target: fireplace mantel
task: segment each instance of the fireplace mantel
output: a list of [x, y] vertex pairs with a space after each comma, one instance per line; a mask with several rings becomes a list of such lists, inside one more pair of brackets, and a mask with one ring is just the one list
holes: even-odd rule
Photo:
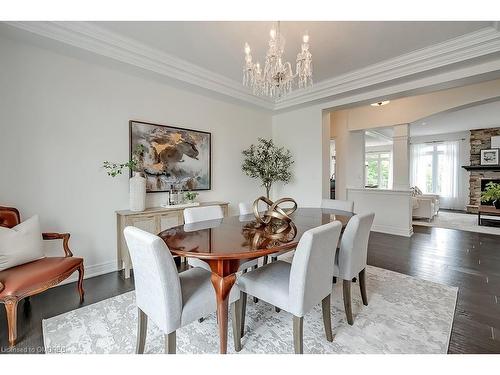
[[500, 171], [500, 165], [496, 165], [490, 166], [491, 165], [485, 166], [479, 165], [476, 165], [472, 166], [461, 166], [468, 171]]

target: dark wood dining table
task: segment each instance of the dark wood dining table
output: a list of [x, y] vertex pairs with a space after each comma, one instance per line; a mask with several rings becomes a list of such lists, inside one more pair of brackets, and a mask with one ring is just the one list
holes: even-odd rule
[[216, 294], [218, 323], [220, 339], [220, 353], [227, 353], [228, 309], [229, 293], [236, 280], [236, 274], [241, 264], [247, 261], [275, 253], [295, 249], [303, 233], [308, 230], [336, 220], [341, 222], [344, 229], [353, 213], [331, 209], [315, 208], [300, 208], [290, 215], [292, 222], [284, 231], [281, 225], [273, 226], [257, 227], [254, 215], [232, 216], [217, 220], [210, 220], [191, 224], [187, 224], [167, 229], [159, 234], [173, 254], [189, 258], [198, 258], [207, 262], [210, 266], [212, 273], [211, 280]]

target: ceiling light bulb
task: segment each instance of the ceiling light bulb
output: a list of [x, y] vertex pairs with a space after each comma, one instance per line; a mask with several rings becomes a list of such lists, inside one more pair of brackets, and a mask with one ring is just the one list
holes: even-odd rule
[[388, 100], [384, 101], [382, 101], [370, 104], [372, 106], [376, 107], [383, 106], [390, 103], [390, 101]]
[[303, 43], [308, 43], [309, 41], [309, 36], [310, 35], [306, 34], [304, 35], [303, 36]]
[[274, 28], [270, 30], [270, 35], [271, 39], [272, 39], [274, 40], [276, 36], [276, 31]]
[[245, 47], [244, 48], [245, 54], [248, 54], [246, 55], [250, 54], [251, 50], [249, 44], [247, 43], [245, 43]]

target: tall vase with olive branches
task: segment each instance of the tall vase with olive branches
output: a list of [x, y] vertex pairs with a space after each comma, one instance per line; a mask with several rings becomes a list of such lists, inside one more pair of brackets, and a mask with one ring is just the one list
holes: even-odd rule
[[242, 170], [246, 175], [252, 178], [256, 178], [260, 180], [261, 184], [266, 190], [266, 197], [270, 199], [270, 192], [272, 187], [275, 182], [280, 182], [287, 183], [292, 179], [291, 167], [294, 162], [290, 151], [283, 147], [279, 147], [274, 144], [273, 140], [258, 138], [258, 145], [252, 145], [241, 153], [243, 154]]
[[106, 161], [103, 162], [103, 167], [109, 176], [114, 177], [122, 174], [124, 169], [128, 168], [133, 172], [133, 176], [129, 180], [129, 207], [131, 211], [145, 211], [146, 193], [146, 180], [141, 171], [143, 167], [144, 155], [146, 150], [143, 145], [137, 145], [132, 154], [132, 158], [128, 161], [124, 163], [118, 163]]

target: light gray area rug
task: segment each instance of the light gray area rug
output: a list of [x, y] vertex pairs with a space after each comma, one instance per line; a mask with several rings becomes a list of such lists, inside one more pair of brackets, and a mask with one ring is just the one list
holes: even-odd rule
[[[304, 319], [304, 353], [447, 353], [458, 289], [386, 270], [368, 266], [367, 271], [368, 306], [363, 306], [357, 284], [352, 284], [354, 325], [350, 327], [346, 321], [343, 307], [341, 282], [333, 285], [332, 304], [332, 321], [334, 341], [330, 343], [325, 338], [320, 305], [313, 309]], [[74, 353], [133, 353], [135, 348], [137, 315], [134, 291], [42, 321], [46, 352], [57, 347], [57, 352]], [[246, 333], [242, 340], [243, 350], [239, 353], [293, 353], [292, 316], [284, 311], [276, 313], [273, 307], [261, 301], [255, 304], [250, 297], [247, 304]], [[195, 322], [177, 331], [177, 353], [218, 353], [218, 332], [215, 313], [201, 323]], [[149, 321], [145, 353], [161, 353], [164, 348], [164, 336], [153, 323]], [[231, 325], [229, 321], [228, 352], [234, 353]]]
[[[444, 211], [439, 211], [439, 214], [433, 218], [431, 222], [424, 220], [413, 219], [413, 225], [433, 227], [452, 229], [481, 233], [500, 235], [500, 227], [484, 226], [485, 225], [479, 226], [477, 222], [477, 214], [471, 214], [454, 212]], [[488, 218], [488, 215], [482, 215], [482, 218]]]

